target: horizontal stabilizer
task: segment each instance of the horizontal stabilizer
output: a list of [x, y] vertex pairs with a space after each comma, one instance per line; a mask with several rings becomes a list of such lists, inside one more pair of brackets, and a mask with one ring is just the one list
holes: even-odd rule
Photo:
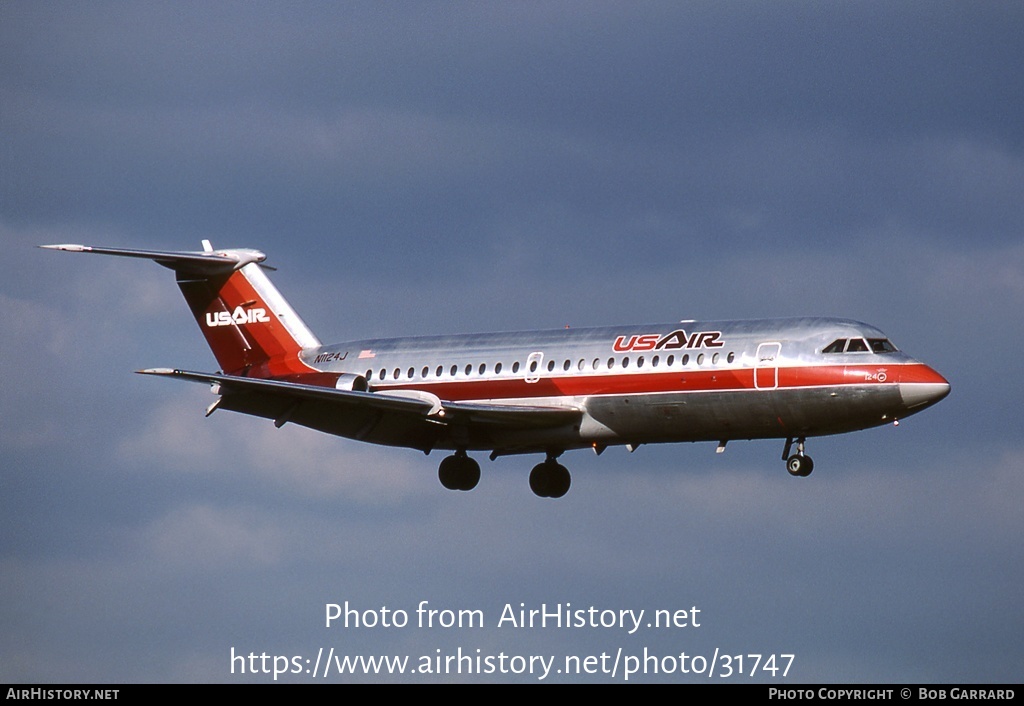
[[199, 251], [159, 251], [97, 247], [74, 244], [39, 245], [40, 248], [70, 252], [79, 252], [149, 259], [178, 272], [182, 272], [206, 275], [233, 272], [251, 263], [261, 264], [267, 257], [264, 253], [251, 249], [230, 249]]

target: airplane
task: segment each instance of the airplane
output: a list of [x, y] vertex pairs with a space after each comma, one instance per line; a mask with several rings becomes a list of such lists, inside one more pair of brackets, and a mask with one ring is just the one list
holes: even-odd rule
[[806, 477], [814, 470], [805, 439], [895, 424], [948, 396], [951, 384], [935, 370], [899, 351], [879, 329], [860, 322], [830, 317], [724, 321], [698, 321], [591, 328], [367, 339], [323, 345], [264, 273], [266, 254], [246, 248], [216, 249], [205, 239], [202, 251], [156, 251], [63, 244], [38, 246], [46, 249], [148, 259], [174, 271], [179, 288], [221, 368], [215, 373], [165, 368], [144, 369], [138, 373], [208, 384], [217, 397], [205, 414], [221, 409], [271, 419], [277, 428], [289, 423], [356, 440], [423, 451], [452, 451], [439, 463], [438, 476], [445, 489], [468, 491], [480, 482], [480, 466], [468, 452], [490, 452], [489, 459], [516, 454], [545, 454], [529, 475], [530, 488], [538, 497], [564, 497], [571, 484], [570, 472], [557, 460], [565, 451], [589, 447], [599, 455], [609, 446], [624, 446], [631, 452], [642, 444], [712, 441], [720, 454], [731, 440], [784, 439], [782, 457], [791, 476]]

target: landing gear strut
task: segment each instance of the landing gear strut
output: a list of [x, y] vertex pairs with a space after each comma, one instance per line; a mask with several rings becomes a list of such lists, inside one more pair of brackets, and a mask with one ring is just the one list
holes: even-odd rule
[[793, 442], [792, 438], [787, 439], [782, 458], [786, 460], [786, 467], [788, 472], [795, 477], [805, 477], [810, 475], [813, 470], [814, 464], [810, 456], [805, 455], [804, 451], [805, 441], [805, 437], [800, 437], [797, 441], [797, 454], [789, 455]]
[[533, 468], [530, 474], [529, 483], [532, 491], [540, 497], [560, 498], [568, 492], [571, 484], [571, 476], [567, 469], [556, 461], [557, 456], [549, 455], [547, 459]]
[[469, 491], [476, 487], [480, 478], [480, 468], [478, 463], [466, 454], [463, 449], [442, 460], [440, 464], [438, 474], [441, 485], [450, 490], [456, 490]]

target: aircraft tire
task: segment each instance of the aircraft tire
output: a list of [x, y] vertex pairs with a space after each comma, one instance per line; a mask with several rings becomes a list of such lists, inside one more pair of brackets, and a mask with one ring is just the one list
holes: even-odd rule
[[535, 466], [530, 473], [529, 481], [531, 490], [540, 497], [560, 498], [568, 492], [571, 484], [571, 477], [569, 471], [563, 466], [552, 460], [549, 460]]
[[474, 489], [480, 480], [480, 466], [475, 460], [463, 454], [454, 454], [442, 460], [439, 466], [438, 475], [440, 482], [446, 489], [468, 491]]
[[457, 456], [453, 455], [443, 459], [439, 465], [438, 474], [439, 479], [443, 487], [450, 490], [456, 490], [460, 489], [459, 476], [459, 460]]
[[536, 465], [532, 470], [529, 477], [529, 484], [532, 491], [539, 497], [548, 497], [549, 475], [547, 471], [547, 462]]
[[813, 461], [809, 456], [797, 454], [793, 454], [787, 461], [787, 470], [793, 477], [805, 477], [809, 476], [813, 469]]
[[477, 485], [480, 479], [481, 474], [479, 465], [474, 459], [467, 457], [463, 457], [458, 467], [458, 490], [468, 491], [473, 490]]
[[552, 464], [548, 486], [548, 497], [555, 498], [563, 497], [569, 490], [571, 483], [571, 476], [567, 468], [559, 464]]

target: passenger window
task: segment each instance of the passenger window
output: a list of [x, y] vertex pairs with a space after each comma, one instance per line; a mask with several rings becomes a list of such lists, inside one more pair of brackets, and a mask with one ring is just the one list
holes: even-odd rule
[[513, 374], [518, 373], [520, 366], [519, 362], [515, 361], [512, 366], [512, 370]]
[[660, 359], [659, 356], [655, 355], [652, 359], [651, 363], [653, 368], [654, 367], [658, 367]]
[[457, 369], [458, 371], [457, 365], [452, 365], [450, 369], [450, 374], [453, 378], [457, 375]]
[[735, 358], [735, 353], [730, 351], [727, 357], [727, 361], [730, 365], [734, 362]]
[[713, 354], [712, 359], [712, 364], [717, 364], [719, 360], [719, 352], [718, 354], [717, 352]]
[[554, 361], [550, 360], [547, 365], [547, 369], [549, 372], [553, 371], [554, 367]]
[[564, 371], [568, 371], [570, 369], [571, 363], [568, 359], [566, 359], [563, 364], [563, 369]]
[[641, 356], [637, 358], [637, 367], [639, 368], [643, 367], [644, 363], [644, 358], [645, 357]]
[[626, 369], [629, 365], [630, 360], [628, 356], [627, 357], [623, 357], [622, 362], [622, 367]]
[[689, 354], [685, 354], [682, 356], [681, 363], [684, 367], [685, 366], [689, 364], [689, 358], [690, 358]]
[[502, 369], [502, 364], [503, 363], [499, 362], [495, 364], [495, 369], [494, 367], [495, 374], [500, 374]]
[[671, 367], [673, 365], [674, 365], [675, 360], [674, 355], [669, 355], [667, 359], [666, 364]]
[[612, 357], [608, 359], [608, 368], [610, 369], [614, 369], [615, 359]]

